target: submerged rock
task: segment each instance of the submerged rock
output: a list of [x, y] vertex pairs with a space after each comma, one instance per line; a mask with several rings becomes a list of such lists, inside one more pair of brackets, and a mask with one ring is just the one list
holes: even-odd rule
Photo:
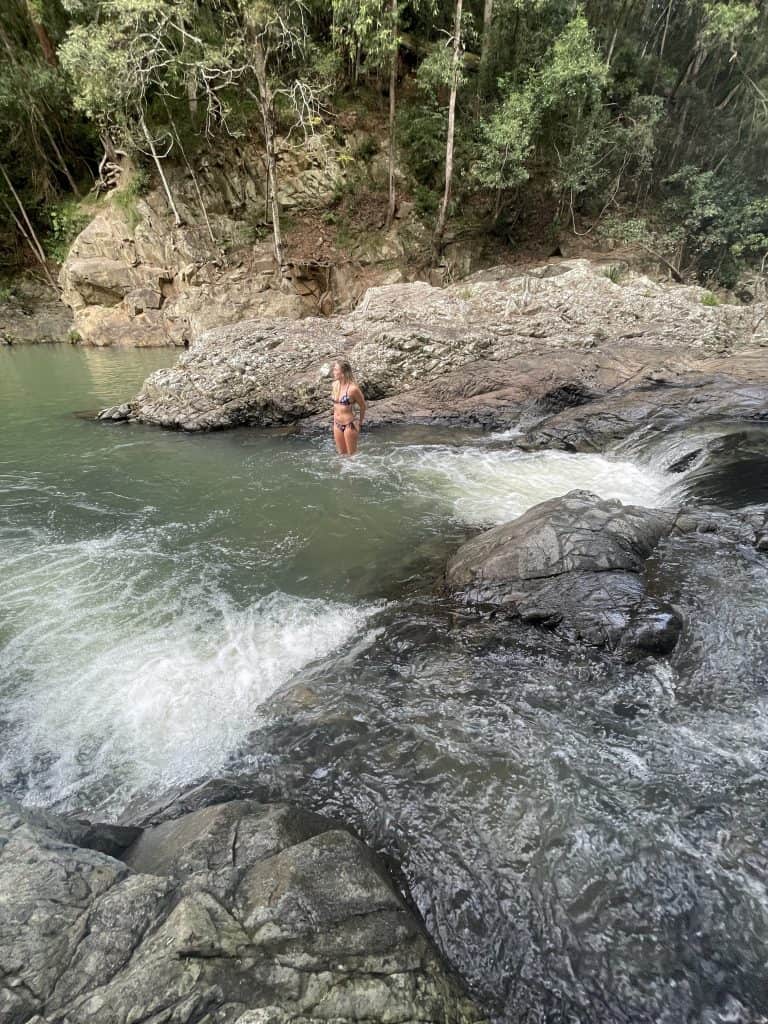
[[[422, 928], [393, 885], [381, 862], [360, 842], [321, 817], [287, 806], [239, 800], [207, 807], [146, 829], [90, 826], [0, 803], [0, 961], [3, 971], [0, 1018], [6, 1024], [123, 1024], [127, 1021], [163, 1021], [172, 1024], [254, 1024], [310, 1024], [317, 1021], [461, 1024], [482, 1019], [446, 970]], [[88, 835], [112, 835], [115, 858], [86, 845]]]

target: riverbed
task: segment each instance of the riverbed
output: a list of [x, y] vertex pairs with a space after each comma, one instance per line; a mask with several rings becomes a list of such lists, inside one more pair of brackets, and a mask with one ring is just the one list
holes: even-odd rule
[[[128, 398], [151, 371], [176, 359], [171, 351], [93, 350], [56, 346], [0, 351], [0, 790], [31, 804], [113, 818], [135, 797], [226, 771], [247, 771], [279, 793], [354, 826], [372, 846], [398, 860], [432, 936], [490, 1012], [503, 1021], [753, 1021], [768, 1004], [765, 812], [768, 571], [764, 556], [714, 537], [677, 540], [665, 564], [667, 593], [685, 613], [686, 633], [672, 658], [629, 666], [530, 629], [455, 611], [435, 588], [446, 559], [467, 536], [576, 487], [637, 504], [670, 505], [690, 494], [695, 474], [665, 472], [701, 440], [688, 434], [602, 456], [522, 452], [515, 447], [515, 424], [498, 434], [401, 428], [364, 434], [359, 457], [341, 461], [329, 439], [240, 430], [199, 435], [93, 422], [90, 413]], [[739, 505], [760, 499], [759, 486], [739, 495]]]

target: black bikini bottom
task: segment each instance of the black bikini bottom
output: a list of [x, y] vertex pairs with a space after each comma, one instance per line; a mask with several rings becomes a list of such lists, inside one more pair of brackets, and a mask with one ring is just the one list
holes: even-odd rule
[[345, 423], [341, 423], [337, 420], [334, 419], [334, 426], [338, 429], [343, 433], [345, 432], [348, 427], [353, 429], [353, 431], [357, 429], [354, 422]]

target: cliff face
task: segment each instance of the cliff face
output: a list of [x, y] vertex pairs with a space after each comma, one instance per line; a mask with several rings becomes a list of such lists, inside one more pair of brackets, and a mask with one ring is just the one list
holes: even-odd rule
[[402, 280], [405, 252], [403, 216], [410, 216], [410, 207], [404, 206], [394, 229], [385, 233], [378, 222], [368, 235], [356, 224], [341, 248], [330, 207], [353, 190], [351, 165], [355, 182], [376, 179], [384, 166], [375, 146], [362, 163], [353, 156], [361, 147], [360, 134], [352, 131], [337, 145], [318, 138], [296, 149], [285, 144], [280, 157], [280, 203], [283, 211], [287, 264], [281, 276], [274, 258], [271, 227], [265, 218], [264, 176], [260, 154], [255, 147], [233, 148], [201, 162], [195, 173], [180, 167], [168, 169], [169, 182], [182, 223], [176, 226], [161, 189], [134, 198], [129, 173], [117, 191], [106, 198], [99, 213], [75, 240], [60, 273], [63, 301], [74, 311], [74, 327], [83, 342], [96, 345], [186, 345], [204, 330], [245, 320], [276, 317], [294, 320], [309, 315], [325, 315], [351, 307], [369, 285]]

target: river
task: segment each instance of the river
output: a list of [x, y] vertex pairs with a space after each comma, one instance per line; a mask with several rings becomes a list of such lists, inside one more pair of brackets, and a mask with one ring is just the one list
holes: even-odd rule
[[151, 370], [173, 362], [175, 352], [53, 347], [0, 350], [0, 789], [31, 804], [114, 818], [131, 798], [226, 770], [252, 773], [277, 792], [354, 826], [371, 845], [398, 860], [431, 934], [496, 1020], [520, 1022], [755, 1022], [768, 1005], [765, 783], [768, 571], [764, 557], [714, 537], [678, 539], [668, 553], [662, 584], [686, 615], [685, 635], [671, 660], [625, 666], [598, 652], [578, 651], [548, 635], [445, 607], [434, 586], [447, 557], [467, 535], [577, 486], [646, 506], [674, 503], [687, 483], [662, 471], [695, 437], [608, 456], [521, 452], [514, 447], [514, 424], [506, 436], [410, 429], [364, 434], [359, 457], [340, 461], [328, 438], [312, 439], [242, 430], [194, 436], [138, 426], [97, 424], [83, 414], [127, 399]]

